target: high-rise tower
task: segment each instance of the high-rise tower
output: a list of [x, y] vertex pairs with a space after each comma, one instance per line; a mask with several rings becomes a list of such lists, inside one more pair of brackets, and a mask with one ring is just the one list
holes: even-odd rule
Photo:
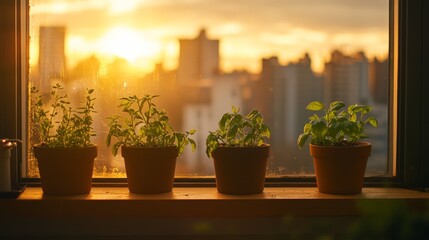
[[54, 81], [63, 81], [65, 77], [66, 73], [65, 41], [65, 27], [61, 26], [41, 26], [39, 30], [39, 50], [38, 73], [38, 80], [36, 86], [43, 92], [50, 92], [50, 87]]
[[348, 105], [357, 103], [362, 104], [367, 104], [369, 100], [368, 75], [368, 71], [369, 65], [368, 60], [363, 52], [359, 52], [353, 56], [348, 56], [337, 50], [332, 52], [330, 62], [325, 64], [325, 101], [330, 102], [338, 100], [344, 102]]
[[370, 63], [369, 70], [369, 84], [372, 100], [378, 103], [382, 103], [387, 104], [389, 99], [388, 100], [389, 86], [389, 60], [387, 59], [381, 60], [374, 58], [373, 62]]
[[211, 78], [219, 73], [219, 40], [215, 40], [207, 39], [206, 32], [203, 28], [195, 39], [179, 39], [180, 46], [179, 63], [177, 74], [177, 80], [179, 84], [188, 83], [197, 80]]

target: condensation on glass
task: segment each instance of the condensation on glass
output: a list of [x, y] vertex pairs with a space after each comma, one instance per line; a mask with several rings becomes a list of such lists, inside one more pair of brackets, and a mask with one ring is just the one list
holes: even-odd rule
[[[48, 99], [51, 85], [61, 83], [70, 97], [77, 100], [86, 88], [95, 88], [96, 110], [94, 125], [97, 135], [93, 140], [99, 150], [94, 169], [94, 177], [125, 177], [123, 158], [119, 154], [115, 158], [105, 143], [108, 121], [106, 117], [118, 113], [118, 98], [131, 95], [156, 94], [161, 95], [157, 103], [168, 112], [175, 130], [196, 129], [195, 139], [198, 145], [196, 153], [187, 149], [177, 162], [176, 177], [214, 176], [213, 162], [205, 156], [205, 139], [209, 130], [214, 130], [220, 117], [234, 105], [246, 113], [256, 108], [261, 111], [272, 132], [269, 142], [272, 146], [267, 173], [271, 176], [314, 176], [313, 165], [307, 149], [298, 150], [296, 140], [310, 114], [304, 108], [310, 101], [319, 100], [328, 103], [334, 100], [341, 100], [348, 104], [357, 103], [373, 105], [374, 114], [379, 122], [379, 128], [369, 130], [373, 151], [367, 166], [366, 176], [388, 176], [388, 104], [389, 64], [388, 60], [389, 26], [389, 0], [363, 1], [271, 1], [248, 0], [244, 1], [184, 1], [170, 0], [114, 1], [30, 0], [30, 65], [29, 85], [38, 87]], [[29, 148], [24, 177], [38, 177], [36, 162]], [[34, 144], [30, 133], [28, 146]]]

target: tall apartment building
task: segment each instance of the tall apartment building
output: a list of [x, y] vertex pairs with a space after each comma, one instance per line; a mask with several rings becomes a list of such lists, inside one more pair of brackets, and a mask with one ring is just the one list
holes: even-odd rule
[[325, 64], [325, 102], [328, 103], [335, 100], [339, 100], [344, 101], [347, 105], [352, 104], [368, 104], [372, 106], [374, 110], [370, 113], [379, 121], [379, 128], [374, 128], [368, 127], [367, 133], [370, 138], [373, 145], [371, 156], [368, 165], [371, 170], [366, 172], [366, 174], [376, 176], [386, 174], [387, 169], [386, 166], [387, 147], [388, 115], [387, 99], [388, 95], [388, 61], [380, 61], [376, 60], [370, 64], [362, 51], [352, 56], [348, 56], [338, 51], [333, 51], [331, 55], [331, 61]]
[[331, 53], [331, 58], [330, 62], [325, 63], [325, 76], [324, 95], [325, 102], [331, 102], [339, 99], [347, 104], [356, 104], [354, 103], [366, 104], [369, 102], [368, 73], [369, 65], [368, 60], [363, 52], [359, 52], [353, 56], [348, 56], [337, 50], [336, 50]]
[[242, 100], [240, 79], [247, 76], [245, 74], [237, 73], [231, 73], [217, 76], [209, 80], [203, 80], [204, 84], [201, 87], [201, 93], [205, 96], [206, 100], [199, 102], [189, 102], [184, 106], [183, 113], [183, 129], [187, 130], [194, 129], [199, 129], [193, 137], [198, 146], [196, 152], [192, 153], [189, 148], [186, 149], [182, 158], [178, 160], [177, 171], [178, 174], [196, 172], [202, 175], [214, 175], [213, 162], [207, 158], [205, 151], [206, 137], [210, 131], [215, 131], [218, 127], [218, 122], [225, 112], [230, 112], [232, 105], [242, 109]]
[[308, 121], [309, 113], [305, 109], [306, 105], [312, 101], [318, 100], [323, 96], [322, 79], [314, 74], [311, 68], [311, 59], [307, 53], [302, 58], [287, 65], [281, 65], [272, 61], [268, 66], [271, 73], [264, 77], [271, 76], [272, 89], [271, 129], [272, 134], [271, 141], [276, 144], [272, 144], [272, 153], [273, 163], [270, 167], [272, 171], [278, 171], [281, 173], [306, 173], [311, 172], [313, 167], [311, 159], [306, 151], [300, 151], [296, 144], [297, 136], [303, 131], [303, 124]]
[[274, 84], [275, 80], [278, 76], [279, 70], [281, 67], [277, 56], [272, 56], [274, 57], [264, 58], [261, 60], [262, 68], [260, 75], [257, 80], [249, 83], [251, 90], [250, 96], [246, 100], [246, 110], [258, 109], [264, 117], [264, 121], [270, 126], [274, 124], [273, 115], [273, 111], [272, 107], [274, 103]]
[[369, 86], [372, 100], [378, 103], [382, 103], [386, 104], [388, 103], [389, 83], [389, 62], [388, 58], [381, 60], [374, 58], [374, 60], [370, 63], [369, 68]]
[[206, 31], [202, 29], [197, 37], [193, 39], [179, 39], [180, 46], [179, 61], [177, 72], [177, 80], [179, 84], [187, 83], [193, 81], [203, 79], [210, 78], [219, 73], [219, 40], [208, 39], [206, 35]]
[[177, 84], [180, 98], [175, 102], [175, 108], [180, 109], [182, 130], [199, 129], [193, 137], [199, 147], [194, 154], [187, 148], [182, 156], [178, 161], [176, 173], [181, 174], [191, 174], [196, 172], [202, 175], [210, 175], [214, 174], [213, 166], [212, 162], [208, 159], [205, 153], [205, 142], [208, 132], [217, 129], [217, 124], [223, 113], [231, 111], [231, 106], [242, 107], [241, 80], [247, 74], [241, 73], [220, 74], [220, 68], [219, 63], [220, 59], [219, 48], [220, 41], [216, 39], [210, 39], [206, 36], [206, 32], [203, 28], [195, 39], [179, 39], [180, 48], [179, 61], [177, 72]]
[[63, 26], [41, 26], [39, 29], [39, 49], [38, 72], [38, 80], [36, 81], [36, 85], [43, 93], [50, 92], [50, 88], [53, 82], [64, 81], [66, 74], [65, 40], [66, 28]]

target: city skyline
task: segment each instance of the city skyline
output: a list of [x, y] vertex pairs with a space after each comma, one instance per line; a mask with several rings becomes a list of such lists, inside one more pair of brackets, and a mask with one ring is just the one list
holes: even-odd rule
[[[348, 103], [377, 103], [376, 111], [381, 120], [379, 129], [374, 134], [378, 142], [373, 159], [370, 174], [381, 175], [386, 174], [386, 150], [387, 122], [386, 87], [388, 83], [388, 57], [373, 55], [368, 49], [356, 47], [363, 43], [352, 34], [346, 37], [347, 33], [343, 31], [343, 41], [351, 43], [345, 47], [335, 45], [331, 48], [315, 44], [310, 47], [304, 44], [308, 39], [318, 41], [327, 40], [321, 35], [338, 34], [342, 26], [336, 26], [332, 29], [319, 30], [324, 34], [308, 34], [308, 29], [287, 34], [271, 30], [276, 29], [275, 23], [260, 22], [269, 30], [262, 32], [262, 39], [259, 32], [248, 32], [248, 37], [266, 40], [265, 48], [270, 50], [261, 53], [254, 41], [245, 38], [244, 30], [235, 28], [231, 33], [221, 34], [216, 26], [188, 26], [184, 32], [174, 32], [168, 37], [181, 50], [170, 56], [177, 64], [172, 66], [168, 57], [146, 59], [144, 63], [156, 65], [155, 69], [145, 68], [135, 63], [140, 55], [158, 51], [157, 47], [139, 39], [144, 36], [130, 25], [119, 27], [113, 24], [104, 29], [95, 22], [84, 26], [70, 24], [61, 20], [71, 21], [70, 12], [88, 19], [86, 8], [95, 9], [99, 8], [100, 1], [76, 1], [70, 2], [65, 0], [52, 2], [39, 0], [46, 3], [33, 5], [33, 14], [30, 20], [30, 68], [30, 82], [48, 93], [50, 85], [55, 82], [62, 82], [70, 96], [77, 96], [81, 90], [89, 87], [96, 89], [98, 112], [95, 117], [97, 123], [93, 128], [99, 133], [93, 140], [100, 146], [95, 168], [98, 175], [113, 174], [123, 174], [122, 157], [112, 157], [107, 146], [103, 145], [106, 133], [106, 120], [102, 117], [118, 113], [111, 105], [119, 98], [131, 94], [155, 94], [165, 96], [159, 102], [160, 106], [171, 114], [171, 122], [177, 130], [195, 128], [199, 130], [194, 136], [198, 146], [204, 146], [206, 133], [217, 126], [217, 119], [233, 105], [247, 112], [252, 109], [260, 109], [267, 123], [272, 129], [272, 153], [267, 171], [273, 174], [312, 174], [312, 165], [305, 151], [297, 151], [296, 138], [308, 116], [304, 105], [313, 100], [325, 101], [342, 100]], [[178, 161], [177, 174], [182, 175], [213, 175], [213, 169], [202, 148], [195, 153], [185, 152]], [[83, 31], [86, 37], [92, 36], [100, 41], [94, 46], [80, 48], [69, 44], [77, 39], [76, 30]], [[134, 8], [126, 9], [114, 13], [109, 17], [123, 18], [124, 12], [128, 14], [141, 7], [136, 0]], [[308, 49], [322, 50], [327, 54], [322, 58]], [[229, 45], [231, 49], [224, 51], [231, 40], [236, 36], [237, 46]], [[231, 70], [226, 67], [228, 61], [239, 62], [243, 65], [232, 65]], [[364, 20], [357, 28], [364, 32], [366, 24]], [[242, 61], [242, 50], [248, 48], [243, 58], [254, 63]], [[388, 42], [381, 41], [382, 48], [387, 50]], [[35, 55], [34, 48], [40, 51], [39, 56]], [[53, 19], [51, 25], [44, 17]], [[286, 56], [288, 52], [293, 52], [290, 58]], [[59, 3], [54, 9], [47, 8]], [[351, 21], [351, 30], [356, 27]], [[113, 0], [103, 2], [114, 4]], [[317, 60], [322, 67], [317, 68]], [[376, 99], [373, 94], [381, 94]], [[258, 66], [252, 69], [252, 63]], [[250, 1], [250, 6], [256, 2]]]
[[331, 53], [331, 60], [326, 64], [327, 69], [323, 76], [315, 74], [311, 68], [312, 59], [307, 53], [294, 63], [282, 64], [276, 56], [265, 58], [260, 61], [262, 71], [256, 75], [245, 72], [223, 73], [218, 71], [219, 51], [218, 46], [221, 40], [207, 38], [204, 31], [189, 39], [180, 39], [181, 50], [179, 58], [179, 68], [174, 71], [166, 70], [158, 63], [156, 70], [145, 76], [128, 76], [128, 63], [124, 60], [118, 59], [115, 63], [105, 66], [94, 56], [79, 62], [78, 66], [63, 73], [62, 64], [56, 64], [66, 61], [64, 54], [64, 28], [56, 27], [42, 27], [41, 32], [41, 52], [40, 59], [44, 64], [40, 65], [39, 73], [30, 74], [31, 82], [42, 87], [42, 92], [49, 92], [49, 86], [58, 81], [64, 83], [69, 94], [75, 96], [81, 90], [89, 87], [97, 89], [96, 100], [98, 107], [94, 128], [98, 133], [94, 140], [99, 147], [99, 154], [96, 161], [97, 174], [106, 174], [105, 170], [112, 173], [122, 173], [123, 165], [121, 157], [112, 157], [108, 148], [103, 143], [106, 136], [106, 121], [102, 116], [117, 114], [116, 108], [111, 108], [111, 104], [121, 97], [131, 94], [154, 94], [164, 96], [159, 102], [160, 106], [169, 113], [172, 125], [179, 130], [197, 128], [197, 133], [193, 136], [199, 147], [196, 153], [191, 153], [188, 148], [178, 160], [177, 171], [178, 175], [213, 175], [213, 169], [204, 151], [206, 133], [216, 128], [218, 119], [233, 105], [247, 112], [253, 109], [260, 109], [266, 122], [272, 129], [272, 137], [269, 143], [273, 145], [267, 171], [273, 174], [312, 174], [312, 164], [306, 151], [297, 151], [296, 138], [302, 130], [302, 123], [309, 117], [304, 108], [307, 103], [316, 100], [327, 102], [342, 100], [347, 104], [356, 103], [368, 103], [377, 104], [376, 115], [381, 121], [377, 132], [373, 132], [378, 144], [374, 148], [374, 154], [370, 174], [386, 174], [387, 101], [386, 96], [373, 96], [388, 90], [384, 86], [388, 86], [388, 70], [385, 66], [388, 60], [377, 60], [369, 61], [363, 52], [358, 52], [353, 55], [348, 55], [336, 50]]
[[79, 61], [95, 54], [106, 62], [112, 61], [114, 55], [127, 59], [136, 69], [147, 73], [153, 70], [156, 63], [163, 61], [166, 69], [177, 69], [179, 45], [178, 39], [193, 37], [202, 27], [207, 29], [209, 38], [220, 39], [221, 70], [227, 72], [237, 69], [246, 69], [252, 72], [260, 72], [260, 59], [277, 54], [281, 63], [293, 62], [307, 52], [312, 56], [312, 69], [317, 72], [322, 72], [324, 63], [328, 61], [331, 50], [338, 49], [348, 54], [364, 50], [369, 58], [387, 56], [388, 46], [388, 1], [383, 0], [360, 3], [344, 3], [340, 1], [329, 1], [322, 5], [317, 1], [308, 1], [304, 3], [289, 1], [264, 1], [264, 5], [252, 0], [243, 5], [242, 1], [225, 2], [213, 1], [127, 1], [65, 1], [32, 0], [30, 13], [33, 20], [30, 27], [30, 64], [37, 64], [38, 40], [37, 36], [38, 26], [45, 25], [62, 25], [67, 27], [66, 50], [69, 69]]
[[[83, 62], [87, 61], [88, 59], [95, 58], [103, 65], [109, 65], [119, 61], [124, 62], [130, 71], [136, 70], [136, 66], [126, 58], [120, 56], [114, 55], [107, 58], [102, 54], [98, 55], [95, 53], [85, 56], [78, 60], [70, 61], [70, 57], [66, 53], [64, 56], [66, 60], [66, 69], [71, 70], [79, 66]], [[279, 63], [283, 65], [294, 64], [300, 61], [303, 56], [308, 56], [311, 58], [311, 62], [314, 62], [314, 58], [307, 50], [299, 54], [296, 59], [290, 59], [287, 61], [282, 61], [276, 53], [262, 57], [257, 60], [257, 64], [260, 65], [257, 70], [253, 71], [246, 68], [236, 68], [229, 71], [225, 71], [221, 68], [219, 68], [219, 74], [225, 73], [225, 74], [237, 71], [243, 71], [257, 75], [261, 74], [263, 70], [261, 63], [264, 59], [275, 57], [278, 59]], [[310, 68], [316, 75], [321, 75], [325, 74], [327, 64], [332, 61], [332, 53], [338, 52], [347, 56], [353, 56], [362, 55], [367, 58], [369, 62], [383, 61], [389, 57], [387, 55], [381, 57], [377, 56], [369, 57], [365, 51], [356, 50], [354, 51], [345, 51], [339, 48], [336, 48], [329, 51], [329, 55], [325, 60], [322, 67], [319, 71], [315, 70], [311, 63]], [[155, 61], [152, 69], [141, 72], [134, 72], [130, 74], [139, 77], [152, 74], [156, 69], [157, 65], [161, 64], [166, 71], [176, 71], [180, 68], [179, 64], [173, 68], [166, 68], [165, 62], [159, 61]], [[40, 29], [50, 29], [48, 28], [67, 30], [64, 26], [41, 26]], [[30, 66], [33, 68], [41, 68], [40, 63], [40, 56], [38, 53], [36, 63]], [[189, 39], [199, 39], [198, 35], [202, 32], [206, 32], [206, 29], [200, 29], [200, 33], [196, 32], [195, 34], [197, 37], [192, 37]], [[219, 62], [224, 60], [220, 53]], [[73, 62], [74, 66], [69, 66], [68, 62]], [[181, 38], [176, 40], [177, 42], [181, 41], [186, 38]], [[38, 52], [40, 52], [41, 47], [39, 43]], [[179, 63], [179, 54], [176, 59]], [[65, 41], [67, 41], [67, 37], [64, 37]], [[221, 41], [221, 39], [217, 39], [217, 41]], [[66, 47], [66, 44], [62, 45]]]

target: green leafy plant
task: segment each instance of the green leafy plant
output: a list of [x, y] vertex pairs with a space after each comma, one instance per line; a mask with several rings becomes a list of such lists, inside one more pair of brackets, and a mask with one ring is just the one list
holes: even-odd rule
[[239, 113], [240, 110], [233, 106], [232, 109], [232, 113], [225, 113], [218, 123], [219, 129], [213, 132], [210, 131], [206, 141], [206, 155], [210, 158], [218, 146], [259, 146], [264, 143], [263, 138], [270, 138], [270, 130], [268, 126], [263, 123], [263, 119], [261, 114], [258, 110], [254, 110], [245, 116]]
[[156, 147], [177, 146], [180, 155], [182, 153], [186, 145], [190, 144], [193, 151], [196, 149], [196, 142], [188, 136], [195, 134], [196, 130], [191, 130], [184, 133], [176, 132], [169, 123], [169, 119], [166, 112], [157, 108], [153, 101], [159, 95], [146, 95], [140, 98], [135, 95], [133, 96], [125, 97], [120, 99], [121, 102], [119, 106], [127, 117], [116, 115], [110, 118], [109, 131], [106, 141], [107, 146], [111, 146], [111, 138], [114, 137], [119, 141], [113, 144], [112, 153], [116, 156], [120, 146], [147, 147]]
[[58, 83], [52, 87], [53, 89], [50, 94], [53, 100], [49, 110], [45, 110], [43, 99], [42, 95], [38, 95], [39, 91], [36, 87], [31, 87], [31, 94], [36, 95], [32, 100], [33, 110], [31, 113], [31, 118], [33, 126], [33, 130], [37, 132], [38, 139], [41, 144], [42, 145], [54, 148], [55, 147], [83, 147], [91, 145], [91, 136], [96, 136], [92, 126], [93, 120], [92, 114], [96, 112], [94, 109], [94, 102], [95, 98], [91, 97], [94, 91], [93, 89], [88, 89], [85, 95], [85, 99], [80, 107], [73, 109], [70, 105], [67, 95], [63, 95], [59, 92], [64, 88]]
[[365, 133], [367, 123], [377, 128], [378, 122], [373, 116], [365, 118], [365, 115], [372, 111], [372, 106], [360, 105], [356, 104], [348, 106], [346, 110], [342, 110], [346, 105], [340, 101], [335, 101], [329, 104], [329, 108], [325, 108], [324, 104], [317, 101], [315, 101], [308, 104], [306, 108], [308, 110], [316, 112], [324, 112], [323, 117], [315, 114], [310, 117], [309, 122], [305, 124], [303, 133], [298, 136], [298, 146], [301, 148], [310, 137], [311, 139], [311, 144], [325, 146], [354, 146], [358, 140], [369, 137]]

